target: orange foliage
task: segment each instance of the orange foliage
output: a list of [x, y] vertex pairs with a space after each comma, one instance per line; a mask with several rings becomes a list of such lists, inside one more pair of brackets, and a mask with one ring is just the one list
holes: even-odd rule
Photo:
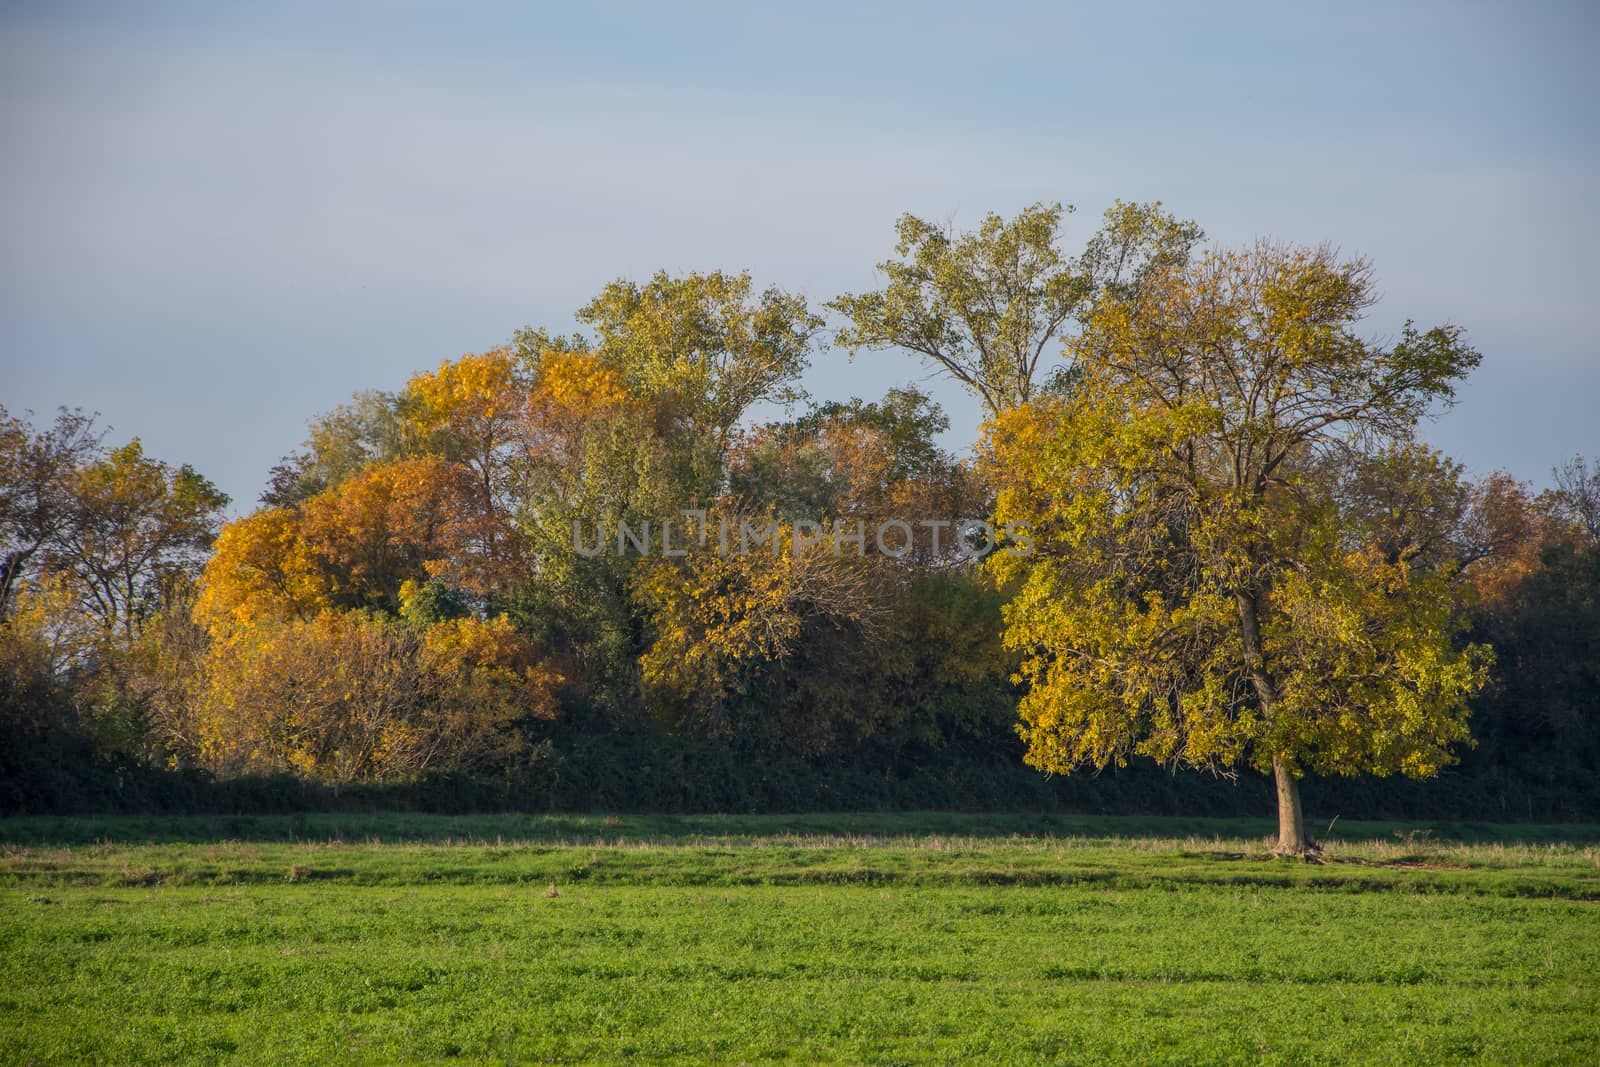
[[370, 466], [334, 490], [309, 499], [303, 507], [303, 531], [311, 549], [332, 569], [342, 593], [340, 600], [353, 606], [397, 606], [401, 582], [444, 571], [458, 554], [467, 533], [465, 519], [470, 513], [470, 490], [463, 468], [433, 455], [389, 464]]
[[203, 573], [197, 612], [213, 631], [266, 620], [308, 619], [322, 609], [335, 606], [397, 608], [401, 583], [444, 573], [459, 564], [471, 526], [470, 487], [464, 467], [431, 456], [388, 464], [373, 464], [339, 485], [307, 500], [299, 509], [268, 508], [226, 525], [218, 540], [217, 551]]

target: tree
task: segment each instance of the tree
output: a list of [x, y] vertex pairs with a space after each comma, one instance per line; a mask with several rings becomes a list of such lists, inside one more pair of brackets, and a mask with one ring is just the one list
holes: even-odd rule
[[646, 693], [661, 717], [674, 726], [714, 733], [727, 730], [731, 700], [747, 692], [758, 674], [768, 665], [787, 657], [809, 619], [824, 618], [834, 627], [870, 628], [882, 610], [880, 595], [886, 584], [867, 561], [835, 552], [832, 544], [796, 545], [793, 526], [779, 522], [774, 525], [777, 548], [725, 553], [718, 551], [713, 536], [706, 546], [691, 548], [682, 563], [656, 558], [640, 569], [635, 592], [652, 623], [653, 640], [639, 661]]
[[222, 526], [213, 553], [204, 570], [195, 612], [216, 633], [266, 620], [286, 621], [292, 619], [307, 621], [332, 605], [336, 590], [326, 561], [322, 559], [305, 536], [301, 511], [293, 507], [265, 507]]
[[524, 430], [526, 469], [517, 521], [530, 546], [530, 565], [501, 601], [523, 629], [559, 651], [589, 703], [624, 721], [642, 714], [637, 665], [642, 624], [630, 593], [631, 573], [641, 560], [607, 553], [590, 559], [574, 547], [574, 527], [592, 532], [597, 525], [615, 531], [618, 522], [659, 521], [709, 493], [721, 478], [714, 447], [672, 417], [669, 397], [637, 394], [620, 364], [594, 352], [552, 347], [537, 357]]
[[367, 390], [356, 393], [351, 400], [312, 420], [302, 450], [285, 457], [270, 473], [268, 486], [259, 500], [267, 506], [289, 506], [338, 486], [370, 463], [392, 461], [409, 454], [395, 396], [379, 390]]
[[621, 370], [631, 393], [654, 401], [656, 407], [714, 445], [719, 454], [745, 410], [759, 401], [787, 402], [799, 396], [794, 384], [808, 363], [813, 338], [823, 321], [809, 310], [804, 298], [771, 287], [755, 297], [749, 273], [730, 275], [719, 271], [674, 277], [662, 271], [643, 285], [621, 280], [613, 283], [577, 314], [580, 320], [596, 329], [598, 354]]
[[164, 583], [198, 573], [217, 533], [228, 498], [187, 464], [175, 468], [146, 456], [138, 438], [77, 471], [71, 487], [73, 515], [46, 552], [50, 570], [71, 576], [85, 608], [108, 636], [119, 632], [124, 643], [131, 643], [144, 619], [160, 607]]
[[760, 665], [746, 691], [745, 728], [758, 718], [764, 731], [806, 758], [858, 758], [869, 744], [880, 753], [909, 752], [913, 758], [974, 739], [985, 753], [1001, 748], [1016, 719], [1016, 694], [1009, 680], [1017, 665], [1001, 645], [1000, 597], [987, 576], [972, 569], [906, 570], [879, 562], [852, 560], [878, 605], [868, 626], [834, 613], [806, 613], [786, 653]]
[[508, 347], [479, 354], [467, 354], [456, 360], [443, 360], [435, 371], [418, 373], [411, 378], [397, 403], [403, 432], [416, 450], [465, 464], [472, 471], [486, 508], [510, 509], [507, 475], [512, 453], [519, 439], [531, 382]]
[[457, 567], [465, 583], [484, 594], [505, 588], [527, 569], [527, 546], [513, 520], [526, 491], [528, 408], [533, 377], [506, 347], [484, 353], [443, 361], [436, 371], [413, 375], [398, 402], [403, 428], [414, 452], [438, 456], [461, 465], [471, 473], [469, 498], [473, 511], [472, 522], [464, 524], [471, 538], [470, 552]]
[[1580, 530], [1592, 545], [1600, 546], [1600, 466], [1591, 466], [1584, 456], [1579, 455], [1565, 462], [1554, 470], [1555, 489], [1553, 493], [1553, 501], [1557, 514]]
[[477, 572], [468, 548], [477, 542], [472, 477], [466, 468], [434, 455], [369, 465], [335, 487], [317, 494], [295, 507], [265, 507], [224, 527], [202, 577], [197, 609], [214, 633], [263, 621], [309, 620], [327, 608], [374, 608], [393, 613], [400, 609], [402, 588], [407, 581], [425, 582], [435, 577], [470, 581]]
[[470, 476], [464, 467], [433, 456], [369, 466], [339, 486], [308, 500], [302, 508], [302, 535], [332, 576], [337, 605], [399, 610], [402, 583], [448, 573], [461, 557], [470, 536], [472, 518]]
[[659, 273], [643, 284], [620, 280], [608, 286], [578, 314], [597, 334], [591, 349], [581, 338], [553, 338], [542, 331], [522, 330], [512, 344], [517, 357], [534, 372], [523, 433], [528, 465], [518, 516], [535, 560], [506, 602], [522, 625], [539, 631], [571, 657], [588, 686], [590, 700], [611, 715], [638, 715], [644, 610], [636, 600], [636, 556], [608, 553], [589, 559], [574, 551], [574, 524], [588, 530], [678, 519], [683, 508], [709, 506], [722, 492], [739, 421], [756, 402], [786, 403], [800, 395], [796, 386], [821, 323], [800, 296], [772, 289], [756, 294], [748, 274], [713, 273], [676, 276]]
[[879, 265], [889, 284], [881, 291], [841, 295], [827, 306], [850, 320], [837, 334], [838, 343], [853, 348], [906, 348], [938, 366], [978, 396], [990, 414], [1030, 401], [1039, 387], [1038, 374], [1042, 360], [1068, 336], [1068, 329], [1101, 290], [1132, 299], [1145, 279], [1158, 271], [1182, 263], [1202, 234], [1197, 226], [1162, 212], [1160, 204], [1116, 203], [1077, 261], [1059, 248], [1059, 233], [1065, 209], [1059, 204], [1034, 203], [1009, 221], [994, 213], [986, 216], [975, 233], [959, 234], [906, 213], [897, 223], [899, 257]]
[[[1358, 499], [1396, 498], [1405, 487], [1450, 481], [1450, 472], [1433, 469], [1421, 479], [1409, 443], [1417, 423], [1479, 359], [1454, 326], [1420, 332], [1409, 325], [1390, 346], [1360, 339], [1354, 328], [1373, 299], [1370, 270], [1327, 251], [1260, 244], [1238, 252], [1220, 252], [1152, 275], [1137, 297], [1107, 291], [1072, 347], [1081, 374], [1070, 396], [1040, 400], [998, 419], [986, 447], [1000, 490], [997, 519], [1030, 522], [1040, 550], [1034, 557], [993, 556], [1001, 577], [1023, 583], [1006, 610], [1007, 642], [1022, 653], [1028, 689], [1020, 707], [1030, 763], [1050, 771], [1122, 763], [1132, 754], [1223, 770], [1243, 762], [1274, 775], [1279, 793], [1279, 851], [1299, 855], [1315, 847], [1304, 827], [1297, 779], [1305, 772], [1431, 775], [1452, 759], [1450, 747], [1467, 739], [1465, 701], [1484, 684], [1488, 652], [1456, 642], [1463, 625], [1455, 562], [1423, 555], [1419, 524], [1376, 522]], [[1368, 487], [1358, 494], [1338, 474], [1355, 466]]]
[[0, 698], [7, 730], [25, 735], [28, 746], [67, 744], [82, 753], [144, 758], [153, 752], [151, 712], [174, 691], [181, 670], [176, 643], [160, 633], [174, 615], [187, 616], [189, 589], [216, 532], [227, 498], [187, 465], [175, 468], [146, 456], [138, 439], [107, 453], [89, 415], [63, 410], [49, 429], [36, 433], [23, 422], [0, 414], [0, 525], [5, 543], [3, 587], [0, 591]]
[[[1464, 527], [1471, 560], [1465, 573], [1476, 594], [1472, 606], [1472, 637], [1494, 646], [1497, 670], [1473, 708], [1474, 750], [1463, 761], [1463, 769], [1496, 793], [1507, 810], [1532, 812], [1536, 802], [1552, 815], [1580, 819], [1595, 800], [1593, 768], [1600, 759], [1600, 544], [1592, 534], [1592, 500], [1600, 498], [1591, 466], [1580, 456], [1555, 470], [1555, 487], [1538, 493], [1501, 471], [1472, 484]], [[1527, 797], [1507, 796], [1520, 789]]]
[[[989, 502], [968, 465], [938, 447], [935, 437], [949, 426], [941, 408], [915, 389], [891, 389], [881, 402], [826, 403], [794, 420], [755, 427], [745, 434], [730, 463], [727, 507], [743, 513], [760, 514], [770, 510], [786, 519], [819, 521], [826, 526], [839, 519], [852, 529], [857, 521], [869, 532], [888, 520], [908, 521], [917, 531], [917, 541], [904, 563], [948, 562], [959, 556], [959, 522], [989, 513]], [[925, 523], [942, 524], [937, 552]], [[866, 551], [876, 553], [875, 539], [869, 535]]]
[[12, 417], [0, 405], [0, 622], [10, 616], [13, 596], [30, 565], [69, 528], [79, 515], [74, 495], [78, 470], [99, 455], [102, 434], [94, 428], [93, 417], [76, 410], [61, 409], [50, 428], [36, 432], [24, 420]]
[[[713, 504], [704, 543], [686, 532], [687, 554], [682, 560], [658, 559], [641, 568], [631, 588], [651, 626], [639, 663], [645, 695], [660, 719], [678, 729], [761, 737], [809, 758], [840, 757], [872, 738], [885, 744], [989, 726], [997, 702], [1013, 713], [991, 589], [963, 555], [956, 520], [986, 513], [988, 505], [968, 466], [938, 448], [934, 437], [947, 426], [940, 408], [915, 390], [893, 390], [880, 402], [829, 403], [790, 421], [755, 427], [742, 435], [728, 463], [728, 491]], [[896, 556], [880, 551], [874, 534], [888, 519], [939, 522], [945, 530], [937, 550], [927, 530], [919, 528], [915, 550]], [[776, 539], [745, 553], [741, 533], [747, 521], [752, 529], [776, 529]], [[796, 545], [794, 535], [816, 522], [816, 544]]]
[[[1471, 579], [1479, 594], [1473, 609], [1473, 637], [1493, 644], [1496, 654], [1496, 675], [1474, 705], [1473, 732], [1478, 745], [1463, 763], [1511, 812], [1532, 814], [1535, 801], [1550, 815], [1568, 820], [1588, 817], [1600, 799], [1593, 768], [1600, 765], [1600, 548], [1559, 489], [1534, 496], [1503, 475], [1482, 524], [1496, 533], [1494, 553], [1472, 568]], [[1519, 788], [1527, 798], [1506, 795]]]

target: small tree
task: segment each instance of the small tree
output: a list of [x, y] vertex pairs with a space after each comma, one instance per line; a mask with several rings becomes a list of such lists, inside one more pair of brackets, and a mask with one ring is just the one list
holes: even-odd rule
[[1222, 770], [1245, 762], [1277, 779], [1280, 852], [1299, 854], [1315, 848], [1305, 831], [1297, 779], [1305, 772], [1429, 775], [1451, 760], [1449, 746], [1467, 739], [1465, 700], [1484, 683], [1487, 651], [1457, 646], [1461, 622], [1452, 561], [1407, 539], [1427, 525], [1393, 521], [1400, 497], [1417, 496], [1419, 507], [1450, 498], [1454, 467], [1422, 458], [1410, 442], [1416, 424], [1479, 359], [1455, 327], [1405, 331], [1392, 346], [1362, 340], [1353, 329], [1373, 299], [1369, 269], [1361, 262], [1339, 262], [1329, 251], [1262, 245], [1218, 254], [1150, 276], [1136, 298], [1107, 290], [1073, 347], [1080, 376], [1069, 394], [1004, 413], [990, 433], [987, 453], [1001, 487], [997, 519], [1031, 523], [1040, 552], [1028, 559], [999, 554], [992, 565], [1023, 583], [1006, 611], [1007, 642], [1025, 654], [1021, 728], [1031, 764], [1054, 771], [1122, 763], [1132, 754]]

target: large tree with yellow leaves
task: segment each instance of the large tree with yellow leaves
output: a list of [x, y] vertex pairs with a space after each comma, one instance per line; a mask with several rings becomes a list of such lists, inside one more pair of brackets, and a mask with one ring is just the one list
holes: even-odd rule
[[1122, 764], [1132, 755], [1224, 770], [1245, 764], [1276, 776], [1281, 852], [1302, 855], [1316, 848], [1304, 825], [1297, 780], [1306, 772], [1431, 775], [1451, 760], [1450, 747], [1467, 739], [1465, 701], [1484, 683], [1486, 651], [1461, 645], [1458, 588], [1451, 559], [1408, 542], [1392, 508], [1368, 508], [1377, 481], [1391, 503], [1411, 492], [1438, 495], [1426, 480], [1454, 477], [1449, 464], [1417, 463], [1413, 428], [1479, 360], [1456, 327], [1404, 331], [1392, 344], [1363, 340], [1356, 327], [1373, 300], [1370, 270], [1326, 251], [1261, 244], [1241, 251], [1212, 253], [1146, 279], [1135, 298], [1107, 290], [1071, 347], [1078, 375], [1072, 389], [1000, 413], [986, 443], [1000, 491], [997, 520], [1031, 522], [1039, 552], [1028, 558], [997, 554], [992, 564], [1020, 589], [1006, 610], [1007, 642], [1024, 655], [1021, 716], [1031, 764], [1054, 771]]

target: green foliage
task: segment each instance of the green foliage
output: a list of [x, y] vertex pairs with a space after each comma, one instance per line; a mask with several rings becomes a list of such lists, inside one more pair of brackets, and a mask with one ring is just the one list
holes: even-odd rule
[[899, 258], [879, 265], [888, 282], [882, 291], [839, 297], [828, 306], [851, 320], [838, 334], [839, 344], [854, 348], [904, 348], [936, 364], [977, 395], [992, 412], [1030, 400], [1036, 370], [1068, 322], [1090, 296], [1090, 286], [1056, 244], [1063, 213], [1062, 205], [1037, 203], [1010, 220], [987, 214], [976, 233], [960, 235], [907, 213], [897, 223]]
[[[1040, 366], [1100, 296], [1135, 301], [1148, 279], [1184, 264], [1203, 234], [1195, 223], [1176, 219], [1157, 203], [1115, 203], [1079, 258], [1068, 257], [1058, 245], [1065, 207], [1037, 202], [1010, 220], [989, 213], [975, 232], [960, 234], [907, 213], [897, 223], [899, 259], [879, 264], [888, 284], [880, 291], [840, 296], [827, 306], [850, 320], [837, 334], [838, 343], [854, 349], [901, 348], [933, 363], [978, 396], [991, 414], [1030, 401], [1037, 391]], [[1055, 385], [1068, 380], [1058, 370]]]
[[717, 441], [724, 441], [745, 411], [757, 401], [786, 402], [798, 398], [794, 383], [808, 362], [812, 340], [823, 321], [809, 310], [803, 297], [771, 288], [756, 296], [748, 272], [730, 276], [719, 271], [675, 277], [661, 271], [644, 285], [622, 280], [613, 283], [578, 313], [579, 320], [596, 329], [598, 353], [622, 370], [631, 393], [651, 400], [660, 411]]
[[370, 463], [397, 460], [406, 454], [405, 436], [394, 395], [376, 390], [357, 392], [351, 400], [312, 420], [302, 450], [286, 457], [271, 472], [260, 502], [269, 506], [290, 506], [341, 484]]

